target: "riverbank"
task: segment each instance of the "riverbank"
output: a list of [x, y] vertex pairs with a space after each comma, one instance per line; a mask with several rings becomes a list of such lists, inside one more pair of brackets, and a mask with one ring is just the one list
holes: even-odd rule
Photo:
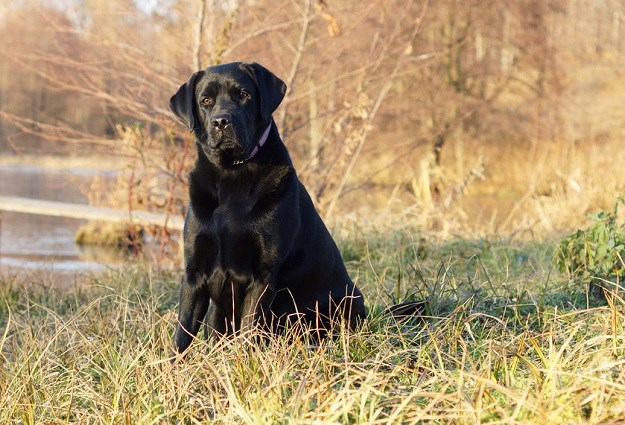
[[[120, 263], [120, 255], [115, 256], [110, 250], [102, 247], [84, 247], [74, 243], [76, 230], [87, 221], [78, 218], [58, 217], [36, 214], [26, 214], [8, 211], [0, 211], [0, 269], [9, 272], [22, 272], [28, 275], [40, 271], [47, 271], [57, 273], [69, 284], [74, 280], [74, 276]], [[114, 171], [100, 171], [89, 168], [60, 168], [52, 165], [59, 165], [60, 158], [42, 158], [38, 164], [48, 164], [43, 166], [26, 163], [12, 163], [3, 156], [4, 163], [0, 164], [0, 181], [7, 183], [0, 186], [0, 197], [22, 197], [43, 201], [58, 201], [70, 204], [84, 205], [88, 204], [88, 194], [94, 178], [111, 179], [116, 175]], [[86, 166], [85, 162], [74, 161], [75, 165]]]
[[26, 167], [36, 167], [51, 170], [90, 170], [99, 172], [120, 170], [125, 164], [122, 159], [111, 156], [85, 157], [73, 156], [45, 155], [36, 155], [32, 154], [20, 155], [8, 153], [3, 153], [0, 157], [0, 165]]

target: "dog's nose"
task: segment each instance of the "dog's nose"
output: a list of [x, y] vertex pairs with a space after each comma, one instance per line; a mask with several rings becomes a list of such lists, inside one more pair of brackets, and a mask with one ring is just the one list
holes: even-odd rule
[[231, 121], [231, 116], [228, 114], [224, 114], [213, 117], [211, 122], [214, 128], [221, 130], [223, 130], [230, 125]]

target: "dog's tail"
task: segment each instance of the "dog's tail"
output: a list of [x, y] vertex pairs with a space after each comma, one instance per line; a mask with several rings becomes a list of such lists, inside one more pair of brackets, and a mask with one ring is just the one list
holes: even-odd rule
[[419, 300], [417, 301], [411, 301], [391, 306], [384, 310], [383, 315], [390, 315], [398, 321], [402, 321], [414, 318], [422, 317], [424, 313], [427, 306], [428, 300]]

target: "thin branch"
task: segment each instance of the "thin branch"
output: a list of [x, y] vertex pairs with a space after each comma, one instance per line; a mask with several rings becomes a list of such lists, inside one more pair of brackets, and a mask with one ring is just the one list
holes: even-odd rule
[[66, 124], [59, 122], [55, 124], [48, 124], [22, 117], [0, 110], [0, 117], [13, 125], [26, 134], [32, 135], [44, 140], [57, 142], [72, 143], [91, 143], [89, 144], [111, 147], [116, 146], [113, 140], [78, 131]]
[[[376, 100], [368, 116], [366, 124], [363, 125], [360, 132], [358, 145], [346, 169], [341, 178], [341, 180], [334, 193], [329, 203], [325, 213], [325, 218], [329, 218], [344, 188], [348, 178], [364, 146], [367, 137], [373, 127], [373, 122], [383, 101], [392, 87], [396, 79], [403, 61], [403, 56], [399, 56], [396, 61], [392, 72], [387, 82], [383, 87], [378, 95]], [[428, 6], [428, 1], [426, 1], [420, 14], [414, 22], [414, 27], [409, 40], [407, 47], [412, 45], [418, 34]]]
[[198, 16], [197, 16], [195, 32], [195, 40], [193, 52], [193, 59], [194, 71], [198, 70], [202, 68], [201, 56], [202, 36], [205, 18], [206, 4], [206, 0], [200, 0], [200, 8]]
[[[300, 33], [299, 40], [289, 75], [286, 80], [287, 88], [285, 95], [285, 100], [287, 100], [292, 89], [292, 85], [295, 78], [298, 73], [302, 57], [305, 47], [310, 25], [314, 15], [312, 8], [311, 0], [305, 0], [305, 6], [304, 4], [302, 27]], [[287, 130], [284, 125], [287, 109], [283, 107], [280, 112], [277, 124], [281, 131], [284, 138], [287, 136]]]
[[299, 19], [295, 20], [292, 20], [269, 26], [259, 29], [248, 34], [244, 37], [240, 39], [236, 42], [231, 44], [224, 52], [223, 56], [226, 57], [232, 55], [236, 49], [249, 43], [253, 39], [262, 35], [276, 31], [288, 29], [289, 28], [300, 21]]

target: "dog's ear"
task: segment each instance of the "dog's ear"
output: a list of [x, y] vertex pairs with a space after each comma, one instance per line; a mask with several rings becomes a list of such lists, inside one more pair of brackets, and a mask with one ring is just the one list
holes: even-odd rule
[[194, 73], [186, 83], [182, 84], [176, 93], [170, 98], [169, 105], [173, 113], [186, 125], [187, 125], [190, 131], [195, 131], [197, 136], [200, 131], [202, 131], [201, 126], [196, 114], [195, 99], [195, 87], [198, 80], [204, 75], [204, 71], [202, 70]]
[[285, 95], [287, 87], [285, 83], [271, 72], [261, 65], [257, 63], [245, 63], [241, 65], [242, 69], [253, 77], [256, 83], [260, 97], [260, 109], [263, 122], [267, 122], [273, 113], [281, 103]]

